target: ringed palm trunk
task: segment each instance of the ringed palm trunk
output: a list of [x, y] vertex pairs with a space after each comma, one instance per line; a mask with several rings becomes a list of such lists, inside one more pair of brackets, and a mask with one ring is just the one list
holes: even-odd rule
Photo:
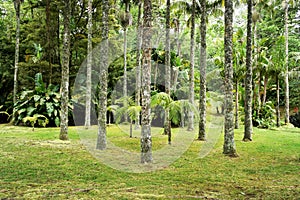
[[[15, 55], [14, 72], [14, 79], [13, 96], [13, 103], [15, 104], [17, 100], [18, 81], [18, 73], [19, 55], [20, 31], [20, 7], [21, 1], [19, 0], [15, 0], [14, 2], [14, 6], [16, 13], [16, 36], [15, 51]], [[14, 110], [13, 115], [14, 115], [13, 118], [14, 120], [15, 112]]]
[[289, 78], [288, 61], [288, 0], [285, 0], [285, 15], [284, 19], [285, 23], [285, 122], [286, 124], [289, 123]]
[[[193, 106], [194, 104], [194, 61], [195, 45], [195, 41], [194, 37], [195, 33], [195, 0], [193, 0], [192, 5], [192, 9], [191, 28], [191, 32], [190, 51], [190, 61], [189, 82], [189, 91], [190, 89], [189, 96], [189, 101]], [[189, 111], [188, 116], [188, 131], [190, 131], [194, 130], [194, 113], [191, 111]]]
[[[124, 103], [124, 107], [127, 107], [127, 78], [127, 27], [125, 27], [124, 30], [124, 59], [123, 57], [124, 61], [124, 80], [123, 85], [124, 83], [123, 88], [123, 95], [125, 98]], [[128, 117], [126, 113], [124, 116], [124, 121], [127, 122], [128, 122]]]
[[98, 133], [97, 140], [96, 149], [102, 150], [106, 149], [107, 142], [106, 139], [106, 120], [107, 114], [106, 116], [107, 106], [107, 83], [108, 71], [107, 73], [108, 67], [108, 27], [108, 19], [109, 5], [109, 1], [107, 0], [103, 0], [102, 15], [102, 21], [103, 25], [102, 30], [102, 40], [103, 42], [101, 50], [100, 75], [99, 80], [100, 84], [99, 95], [99, 101], [98, 122]]
[[91, 113], [90, 115], [91, 107], [91, 81], [92, 71], [91, 67], [92, 63], [92, 4], [93, 0], [89, 0], [88, 3], [88, 23], [87, 27], [88, 31], [88, 37], [87, 54], [88, 52], [87, 61], [87, 70], [86, 89], [86, 101], [85, 120], [85, 128], [89, 128], [91, 125], [90, 119]]
[[69, 71], [70, 49], [70, 29], [71, 7], [71, 0], [67, 0], [63, 2], [65, 2], [64, 9], [64, 21], [63, 19], [64, 27], [63, 49], [63, 54], [62, 73], [61, 94], [61, 113], [60, 118], [61, 116], [60, 129], [60, 134], [59, 138], [62, 140], [67, 140], [68, 138], [68, 113], [69, 91]]
[[[136, 87], [135, 92], [136, 90], [135, 98], [135, 102], [136, 106], [140, 106], [140, 98], [141, 92], [140, 94], [141, 80], [141, 46], [142, 40], [141, 42], [142, 36], [141, 38], [142, 33], [141, 20], [141, 12], [142, 4], [141, 0], [139, 0], [138, 5], [138, 13], [137, 28], [138, 32], [137, 39], [137, 46], [136, 65]], [[136, 119], [135, 122], [135, 129], [138, 129], [140, 126], [140, 115], [138, 114]]]
[[244, 134], [243, 141], [252, 141], [252, 133], [253, 129], [252, 124], [252, 0], [247, 0], [248, 9], [247, 24], [247, 47], [246, 56], [246, 67], [245, 88], [245, 119]]
[[[166, 12], [166, 43], [165, 66], [165, 91], [169, 96], [170, 94], [170, 82], [171, 78], [170, 69], [170, 0], [167, 0], [166, 5], [167, 3]], [[169, 109], [168, 107], [165, 111], [164, 130], [164, 134], [168, 135], [168, 144], [171, 144], [171, 126], [169, 113]]]
[[143, 52], [142, 85], [142, 119], [141, 123], [142, 127], [141, 132], [141, 163], [148, 163], [152, 162], [152, 148], [151, 127], [151, 120], [150, 116], [151, 112], [150, 104], [151, 98], [151, 92], [150, 88], [151, 80], [151, 42], [152, 10], [152, 5], [151, 0], [144, 0], [144, 12], [143, 47]]
[[206, 122], [206, 1], [202, 0], [201, 3], [202, 10], [201, 19], [200, 31], [201, 35], [200, 59], [200, 96], [199, 105], [200, 113], [199, 130], [198, 139], [201, 140], [205, 140], [206, 138], [205, 126]]
[[237, 156], [236, 152], [236, 148], [234, 138], [234, 129], [233, 108], [233, 92], [232, 94], [233, 86], [233, 72], [232, 57], [233, 51], [232, 53], [233, 44], [232, 40], [233, 36], [233, 25], [232, 27], [233, 19], [233, 5], [232, 0], [225, 0], [225, 34], [224, 39], [225, 61], [225, 107], [226, 105], [225, 112], [224, 144], [223, 147], [223, 154], [234, 157]]

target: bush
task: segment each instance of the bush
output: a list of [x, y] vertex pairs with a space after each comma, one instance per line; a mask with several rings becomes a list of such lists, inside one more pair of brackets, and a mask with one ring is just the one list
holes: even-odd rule
[[255, 126], [261, 128], [270, 128], [275, 126], [276, 124], [276, 120], [275, 115], [276, 117], [276, 111], [272, 102], [270, 101], [269, 101], [263, 106], [262, 106], [259, 114], [258, 115], [256, 111], [254, 111], [253, 116], [253, 126]]
[[[47, 87], [45, 85], [43, 81], [41, 72], [35, 75], [35, 86], [34, 90], [27, 90], [22, 92], [18, 100], [14, 106], [15, 108], [15, 117], [13, 120], [16, 125], [22, 124], [22, 121], [25, 125], [34, 126], [44, 126], [47, 124], [50, 126], [60, 126], [60, 115], [59, 117], [60, 110], [60, 106], [61, 106], [60, 102], [59, 85], [55, 86], [51, 84]], [[35, 125], [23, 119], [31, 119], [27, 117], [34, 117], [36, 116], [44, 116], [42, 117], [38, 117], [38, 120], [34, 121]]]

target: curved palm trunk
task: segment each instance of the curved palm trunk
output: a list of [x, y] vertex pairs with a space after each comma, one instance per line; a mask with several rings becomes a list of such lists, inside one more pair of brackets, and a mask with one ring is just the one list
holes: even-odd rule
[[151, 81], [151, 37], [152, 15], [152, 5], [151, 0], [144, 0], [144, 17], [143, 48], [143, 57], [142, 80], [142, 119], [141, 123], [142, 127], [141, 134], [141, 163], [148, 163], [152, 162], [152, 148], [151, 127], [151, 120], [150, 116], [151, 112], [150, 104], [151, 98], [151, 91], [150, 87]]
[[[170, 82], [171, 78], [170, 69], [170, 0], [167, 0], [166, 5], [167, 3], [166, 12], [166, 44], [165, 51], [166, 49], [165, 58], [165, 91], [169, 96], [170, 94]], [[171, 126], [169, 113], [169, 109], [167, 108], [165, 111], [164, 131], [164, 134], [168, 135], [168, 144], [171, 144]]]
[[232, 57], [232, 53], [233, 42], [232, 44], [233, 30], [232, 24], [233, 22], [233, 5], [232, 0], [225, 0], [225, 34], [224, 39], [225, 61], [225, 107], [226, 105], [225, 114], [224, 142], [223, 149], [223, 154], [230, 156], [237, 156], [236, 152], [236, 148], [234, 138], [234, 134], [233, 103], [233, 96], [232, 92], [233, 88], [233, 74]]
[[[193, 0], [192, 6], [191, 31], [190, 51], [190, 61], [189, 82], [189, 87], [190, 91], [189, 96], [189, 101], [193, 106], [194, 104], [194, 59], [195, 45], [195, 41], [194, 37], [195, 33], [195, 0]], [[194, 130], [194, 113], [191, 111], [189, 111], [188, 116], [188, 131], [190, 131]]]
[[85, 128], [89, 128], [91, 125], [90, 119], [91, 113], [90, 114], [91, 108], [91, 81], [92, 71], [91, 67], [92, 63], [92, 1], [94, 0], [89, 0], [88, 3], [88, 23], [87, 27], [88, 31], [88, 35], [87, 56], [87, 70], [86, 89], [86, 101], [85, 120]]
[[288, 2], [289, 1], [285, 0], [285, 15], [284, 19], [285, 23], [285, 122], [286, 124], [289, 123], [289, 78], [288, 61]]
[[62, 140], [67, 140], [68, 138], [68, 113], [69, 91], [69, 71], [70, 49], [70, 31], [71, 9], [71, 0], [67, 0], [63, 2], [65, 2], [64, 13], [64, 29], [63, 54], [62, 73], [61, 94], [61, 111], [60, 134], [59, 138]]
[[103, 0], [102, 15], [102, 21], [103, 25], [102, 30], [102, 40], [103, 42], [101, 50], [100, 75], [99, 80], [100, 84], [99, 95], [99, 101], [98, 122], [98, 132], [96, 148], [102, 150], [106, 149], [107, 142], [106, 139], [106, 122], [107, 114], [106, 116], [107, 106], [107, 83], [108, 71], [107, 73], [108, 67], [108, 27], [108, 21], [109, 5], [109, 1], [107, 0]]
[[[136, 106], [140, 106], [140, 98], [141, 92], [140, 94], [141, 80], [141, 46], [142, 40], [141, 42], [142, 36], [141, 38], [142, 33], [141, 20], [141, 12], [142, 2], [139, 0], [138, 5], [138, 13], [137, 28], [138, 32], [137, 39], [137, 46], [136, 65], [136, 87], [135, 92], [136, 90], [135, 99], [135, 104]], [[135, 122], [135, 129], [138, 129], [140, 126], [140, 115], [138, 114], [136, 119]]]
[[201, 20], [200, 33], [201, 31], [201, 38], [200, 59], [200, 96], [199, 105], [200, 113], [199, 130], [198, 139], [201, 140], [205, 140], [206, 138], [205, 126], [206, 122], [206, 2], [207, 1], [203, 0], [201, 2], [202, 11]]
[[[15, 52], [14, 75], [14, 79], [13, 96], [13, 103], [15, 104], [17, 100], [18, 81], [18, 73], [19, 55], [20, 31], [20, 4], [21, 4], [20, 0], [15, 0], [14, 2], [14, 6], [16, 13], [16, 35]], [[15, 115], [15, 110], [12, 114]], [[13, 115], [13, 120], [14, 118], [14, 116]]]
[[247, 0], [248, 9], [247, 24], [247, 42], [246, 63], [246, 69], [247, 67], [245, 82], [245, 119], [244, 134], [243, 141], [252, 141], [252, 133], [253, 129], [252, 124], [252, 0]]

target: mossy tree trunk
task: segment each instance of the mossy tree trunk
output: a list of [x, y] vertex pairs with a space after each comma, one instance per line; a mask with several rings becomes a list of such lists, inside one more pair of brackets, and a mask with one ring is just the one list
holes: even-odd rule
[[64, 18], [63, 20], [64, 26], [63, 49], [62, 71], [61, 93], [61, 113], [60, 118], [61, 116], [60, 127], [60, 134], [59, 138], [62, 140], [68, 140], [68, 113], [69, 91], [69, 72], [70, 50], [70, 31], [71, 9], [71, 0], [65, 0], [64, 3], [64, 10], [63, 14]]
[[224, 137], [223, 154], [234, 157], [237, 156], [235, 143], [234, 138], [234, 130], [233, 107], [233, 65], [232, 61], [233, 47], [233, 25], [232, 27], [233, 19], [233, 5], [232, 0], [225, 0], [225, 34], [224, 39], [225, 61], [225, 112]]
[[152, 149], [151, 126], [151, 110], [150, 106], [151, 96], [151, 87], [150, 89], [151, 81], [151, 40], [152, 12], [152, 5], [151, 0], [144, 0], [144, 20], [143, 27], [144, 25], [143, 34], [143, 52], [142, 75], [142, 86], [141, 84], [142, 92], [142, 115], [141, 126], [142, 124], [141, 133], [141, 163], [152, 163]]
[[246, 67], [245, 88], [245, 119], [244, 134], [243, 141], [252, 141], [252, 134], [253, 130], [252, 123], [252, 76], [252, 0], [247, 0], [248, 11], [247, 20], [247, 37], [246, 58]]

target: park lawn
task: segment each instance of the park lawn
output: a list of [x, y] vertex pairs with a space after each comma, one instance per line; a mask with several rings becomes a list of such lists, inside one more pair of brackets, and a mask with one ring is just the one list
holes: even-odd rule
[[[222, 155], [222, 145], [223, 139], [222, 134], [212, 151], [205, 158], [199, 158], [199, 151], [205, 143], [195, 140], [183, 155], [171, 165], [161, 170], [144, 173], [131, 173], [115, 170], [103, 164], [91, 155], [80, 142], [76, 127], [69, 127], [69, 136], [70, 140], [65, 142], [57, 140], [60, 128], [37, 128], [33, 131], [27, 127], [17, 127], [6, 125], [0, 125], [0, 199], [198, 199], [300, 199], [300, 129], [283, 127], [275, 130], [254, 129], [253, 141], [246, 143], [241, 141], [243, 129], [235, 130], [235, 138], [239, 158], [230, 158]], [[108, 136], [115, 144], [139, 152], [139, 139], [138, 134], [131, 138], [114, 125], [108, 127]], [[157, 134], [153, 139], [153, 150], [159, 149], [165, 145], [167, 137]], [[153, 129], [153, 133], [158, 133], [161, 129]], [[180, 128], [172, 130], [176, 133], [180, 132]], [[126, 130], [129, 128], [124, 126], [121, 130]]]

